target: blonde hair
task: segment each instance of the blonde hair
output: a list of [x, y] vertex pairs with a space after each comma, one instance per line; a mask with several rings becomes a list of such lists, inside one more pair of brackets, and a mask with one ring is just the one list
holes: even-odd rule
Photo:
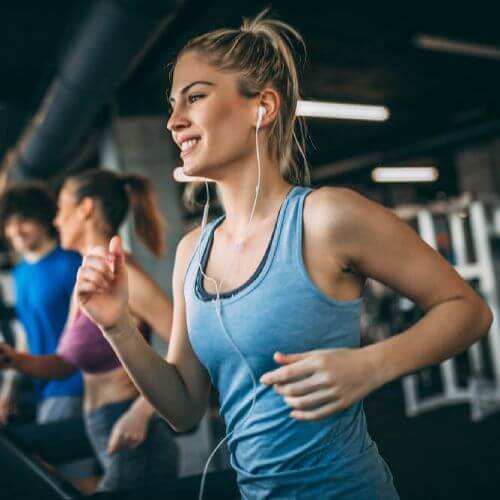
[[281, 102], [277, 117], [272, 124], [269, 134], [269, 150], [278, 160], [282, 176], [288, 182], [294, 185], [310, 185], [309, 169], [305, 154], [305, 147], [307, 135], [304, 119], [295, 115], [296, 108], [300, 95], [299, 79], [295, 57], [294, 43], [302, 47], [305, 61], [305, 45], [301, 35], [287, 23], [266, 17], [270, 9], [266, 9], [252, 19], [244, 19], [241, 27], [237, 29], [224, 28], [209, 32], [190, 40], [178, 54], [177, 61], [183, 54], [193, 51], [204, 56], [209, 64], [223, 71], [234, 72], [240, 74], [239, 89], [242, 96], [255, 97], [267, 86], [271, 86], [280, 94]]

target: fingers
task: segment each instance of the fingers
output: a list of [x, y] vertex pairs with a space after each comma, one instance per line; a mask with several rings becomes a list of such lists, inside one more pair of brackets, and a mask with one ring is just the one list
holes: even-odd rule
[[109, 275], [109, 273], [104, 273], [92, 267], [83, 267], [79, 270], [78, 277], [80, 282], [86, 281], [90, 283], [93, 283], [96, 287], [104, 289], [108, 287], [112, 283], [112, 279]]
[[286, 366], [276, 369], [261, 376], [260, 381], [261, 383], [270, 385], [273, 384], [282, 384], [294, 381], [295, 380], [300, 379], [312, 374], [317, 370], [318, 366], [315, 358], [309, 356], [301, 360]]
[[285, 384], [274, 384], [273, 388], [277, 392], [285, 396], [297, 397], [302, 396], [311, 392], [319, 390], [329, 386], [325, 376], [320, 373], [314, 373], [313, 375], [302, 379], [301, 380]]
[[78, 271], [77, 278], [77, 286], [78, 292], [81, 298], [89, 295], [93, 293], [101, 293], [111, 284], [114, 278], [109, 265], [106, 261], [106, 250], [102, 247], [92, 247], [89, 252], [84, 258], [81, 266]]
[[292, 354], [285, 354], [280, 352], [276, 352], [274, 355], [274, 360], [278, 363], [285, 364], [289, 364], [304, 359], [312, 354], [312, 352], [307, 352]]
[[326, 388], [313, 392], [309, 393], [306, 395], [297, 397], [291, 396], [285, 396], [284, 400], [288, 406], [298, 410], [312, 410], [329, 403], [334, 403], [336, 400], [336, 391], [332, 388]]
[[119, 274], [125, 267], [125, 255], [123, 249], [121, 238], [118, 236], [114, 236], [111, 240], [109, 246], [109, 251], [112, 257], [113, 255], [112, 266], [114, 274]]
[[94, 255], [86, 255], [83, 260], [81, 268], [90, 269], [94, 271], [102, 274], [112, 281], [113, 278], [113, 274], [107, 261], [105, 257], [98, 256]]
[[110, 438], [109, 437], [107, 451], [108, 454], [112, 454], [119, 450], [121, 448], [120, 443], [121, 439], [121, 433], [117, 432], [117, 428], [113, 427]]
[[134, 449], [142, 443], [143, 439], [139, 436], [134, 436], [121, 433], [117, 433], [112, 435], [109, 441], [107, 450], [108, 454], [112, 454], [125, 449]]

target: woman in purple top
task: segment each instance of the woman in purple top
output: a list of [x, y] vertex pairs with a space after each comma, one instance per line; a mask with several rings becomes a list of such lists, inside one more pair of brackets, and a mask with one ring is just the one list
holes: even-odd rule
[[[31, 376], [43, 378], [65, 378], [78, 369], [82, 370], [85, 384], [84, 407], [86, 428], [91, 442], [104, 470], [104, 475], [99, 486], [100, 490], [122, 489], [177, 476], [177, 449], [167, 424], [155, 414], [152, 406], [139, 394], [132, 381], [95, 323], [78, 309], [77, 303], [73, 299], [67, 325], [59, 343], [56, 355], [32, 356], [14, 350], [6, 345], [0, 345], [0, 368], [13, 367]], [[161, 255], [163, 243], [163, 225], [150, 183], [143, 177], [132, 175], [120, 176], [108, 171], [93, 170], [68, 179], [60, 192], [55, 226], [59, 229], [62, 247], [85, 253], [92, 247], [107, 244], [123, 222], [131, 204], [137, 235], [156, 256]], [[167, 296], [133, 260], [130, 255], [126, 258], [131, 290], [129, 304], [143, 336], [149, 325], [167, 341], [169, 341], [173, 306]]]

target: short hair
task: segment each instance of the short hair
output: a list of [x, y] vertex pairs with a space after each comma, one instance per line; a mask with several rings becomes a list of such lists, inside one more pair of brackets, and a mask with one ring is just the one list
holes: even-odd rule
[[56, 238], [58, 234], [53, 222], [57, 211], [57, 206], [54, 195], [45, 184], [39, 181], [24, 181], [15, 183], [6, 189], [0, 198], [0, 232], [4, 235], [7, 221], [11, 216], [16, 216], [35, 221], [45, 228], [49, 236]]

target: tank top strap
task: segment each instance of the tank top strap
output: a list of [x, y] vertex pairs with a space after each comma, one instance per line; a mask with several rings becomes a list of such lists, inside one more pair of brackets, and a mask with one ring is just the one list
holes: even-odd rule
[[296, 263], [296, 257], [302, 250], [302, 223], [304, 202], [307, 195], [312, 192], [312, 188], [301, 186], [296, 186], [290, 196], [283, 218], [282, 229], [278, 243], [277, 251], [279, 262], [291, 265]]
[[224, 214], [207, 223], [194, 249], [187, 267], [185, 275], [185, 284], [191, 283], [192, 280], [195, 280], [199, 262], [202, 257], [205, 253], [213, 228], [224, 218]]

